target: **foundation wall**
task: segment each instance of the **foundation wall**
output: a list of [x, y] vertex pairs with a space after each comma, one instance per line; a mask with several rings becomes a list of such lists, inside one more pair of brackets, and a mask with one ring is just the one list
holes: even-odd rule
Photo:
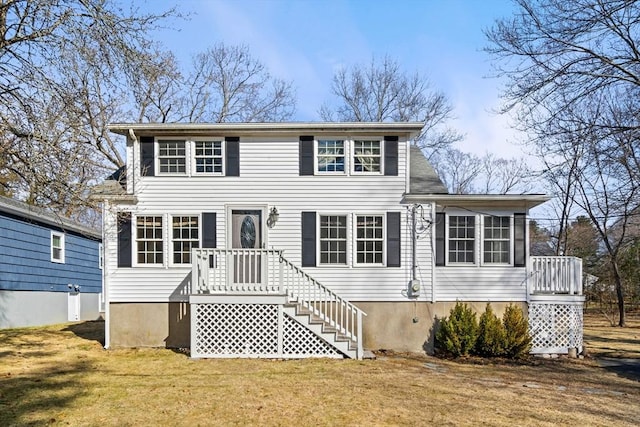
[[110, 341], [109, 346], [113, 348], [124, 347], [155, 347], [186, 348], [190, 347], [190, 318], [189, 303], [110, 303], [109, 323]]
[[[451, 310], [455, 305], [455, 301], [430, 303], [422, 302], [388, 302], [384, 303], [358, 302], [353, 303], [366, 312], [363, 329], [364, 339], [364, 348], [372, 350], [384, 349], [397, 351], [433, 353], [434, 349], [435, 326], [438, 320], [448, 316]], [[505, 302], [492, 302], [491, 306], [495, 314], [501, 318], [505, 309], [510, 304]], [[477, 314], [478, 318], [486, 307], [486, 302], [466, 302]], [[526, 302], [516, 302], [521, 307], [526, 314]]]
[[[363, 324], [364, 348], [372, 350], [383, 349], [406, 352], [434, 353], [434, 326], [438, 319], [448, 316], [455, 302], [355, 302], [356, 305], [367, 313]], [[188, 303], [111, 303], [110, 308], [110, 347], [155, 347], [186, 348], [190, 347], [190, 312]], [[467, 302], [468, 305], [478, 313], [478, 318], [485, 309], [486, 302]], [[491, 303], [496, 316], [501, 317], [508, 302]], [[522, 309], [526, 311], [526, 302], [517, 302]]]

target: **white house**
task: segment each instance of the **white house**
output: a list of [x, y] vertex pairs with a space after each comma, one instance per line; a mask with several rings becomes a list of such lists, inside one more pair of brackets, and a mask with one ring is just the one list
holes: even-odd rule
[[118, 180], [105, 183], [95, 195], [103, 201], [104, 225], [106, 316], [106, 346], [151, 346], [190, 347], [192, 357], [362, 357], [363, 348], [429, 352], [432, 348], [434, 318], [446, 316], [456, 300], [466, 301], [481, 312], [488, 301], [500, 313], [509, 302], [529, 308], [535, 351], [565, 351], [582, 346], [582, 308], [580, 260], [573, 258], [531, 258], [528, 253], [528, 210], [548, 199], [543, 195], [450, 195], [420, 150], [411, 145], [423, 123], [405, 123], [236, 123], [214, 124], [112, 124], [110, 130], [127, 138], [127, 167]]

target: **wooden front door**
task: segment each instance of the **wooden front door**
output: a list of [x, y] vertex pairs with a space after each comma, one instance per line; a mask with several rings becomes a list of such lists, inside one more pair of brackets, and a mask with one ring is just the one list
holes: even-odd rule
[[234, 251], [233, 272], [234, 283], [239, 285], [248, 284], [257, 284], [261, 283], [262, 275], [262, 262], [260, 250], [264, 247], [264, 240], [262, 222], [263, 214], [263, 210], [232, 210], [231, 221], [231, 239], [232, 249], [242, 249], [235, 253]]

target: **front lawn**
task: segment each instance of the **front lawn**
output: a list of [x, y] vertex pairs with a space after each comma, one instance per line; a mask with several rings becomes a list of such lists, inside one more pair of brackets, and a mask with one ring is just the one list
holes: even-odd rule
[[414, 355], [382, 354], [375, 360], [358, 361], [317, 359], [288, 361], [258, 360], [192, 360], [183, 353], [160, 349], [102, 350], [102, 322], [86, 322], [42, 328], [0, 330], [0, 425], [215, 425], [498, 425], [636, 425], [640, 419], [640, 382], [600, 369], [592, 360], [534, 359], [526, 363], [515, 363], [477, 360], [461, 363]]

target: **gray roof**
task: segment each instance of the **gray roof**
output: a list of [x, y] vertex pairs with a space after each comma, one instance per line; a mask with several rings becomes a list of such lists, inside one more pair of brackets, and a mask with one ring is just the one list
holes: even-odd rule
[[410, 194], [448, 194], [448, 190], [441, 180], [432, 166], [424, 155], [421, 149], [415, 146], [410, 146]]
[[101, 239], [101, 231], [84, 225], [68, 218], [63, 217], [39, 207], [28, 204], [8, 197], [0, 196], [0, 211], [26, 219], [38, 222], [68, 231], [74, 232], [89, 237], [96, 239]]

